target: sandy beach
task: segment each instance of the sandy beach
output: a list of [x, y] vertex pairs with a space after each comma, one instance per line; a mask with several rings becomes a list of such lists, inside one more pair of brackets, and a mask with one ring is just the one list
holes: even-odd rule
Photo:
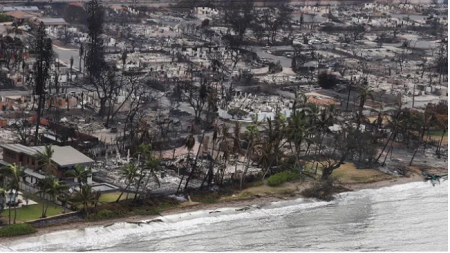
[[[277, 197], [269, 196], [254, 197], [249, 199], [223, 201], [215, 203], [184, 202], [181, 206], [161, 212], [161, 216], [198, 211], [199, 210], [215, 210], [220, 208], [231, 207], [241, 208], [252, 205], [257, 205], [262, 206], [277, 201], [297, 199], [302, 197], [300, 193], [305, 187], [299, 187], [294, 195]], [[90, 222], [84, 220], [38, 228], [36, 233], [28, 235], [6, 238], [0, 238], [0, 243], [10, 242], [17, 240], [23, 240], [24, 238], [38, 236], [49, 233], [62, 230], [66, 230], [83, 229], [88, 227], [105, 226], [115, 223], [122, 222], [139, 222], [139, 221], [152, 219], [160, 217], [159, 215], [137, 215], [133, 216], [109, 219], [100, 221]], [[413, 182], [422, 181], [424, 178], [416, 173], [410, 173], [410, 177], [402, 177], [370, 183], [356, 184], [342, 184], [340, 185], [352, 191], [362, 190], [363, 189], [374, 189]]]

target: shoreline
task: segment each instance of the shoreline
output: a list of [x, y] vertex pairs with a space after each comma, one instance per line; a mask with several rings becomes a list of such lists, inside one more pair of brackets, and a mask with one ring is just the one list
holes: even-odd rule
[[[252, 205], [266, 205], [274, 202], [291, 200], [304, 197], [297, 191], [296, 194], [292, 196], [285, 196], [281, 197], [268, 196], [264, 197], [262, 196], [258, 198], [254, 197], [248, 199], [232, 200], [214, 203], [184, 202], [181, 206], [161, 212], [161, 215], [137, 215], [91, 222], [89, 221], [83, 220], [37, 228], [37, 232], [32, 234], [13, 237], [8, 237], [0, 238], [0, 244], [7, 243], [27, 238], [40, 236], [46, 234], [67, 230], [85, 229], [91, 227], [105, 226], [121, 222], [138, 222], [145, 220], [154, 219], [163, 216], [185, 213], [193, 212], [201, 210], [214, 210], [227, 207], [240, 208]], [[369, 183], [347, 184], [339, 184], [351, 191], [357, 191], [367, 189], [374, 189], [415, 182], [419, 182], [423, 180], [421, 176], [415, 173], [411, 173], [409, 177], [401, 177]]]

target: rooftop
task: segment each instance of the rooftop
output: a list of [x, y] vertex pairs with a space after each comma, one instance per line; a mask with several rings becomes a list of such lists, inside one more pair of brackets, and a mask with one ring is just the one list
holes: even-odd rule
[[6, 6], [8, 7], [3, 7], [2, 10], [3, 12], [14, 11], [39, 11], [39, 8], [36, 6]]
[[5, 13], [6, 15], [19, 19], [23, 19], [33, 17], [38, 15], [30, 12], [18, 10], [13, 10], [15, 11], [10, 11]]
[[40, 18], [36, 19], [37, 24], [38, 23], [43, 22], [45, 26], [46, 25], [67, 25], [68, 23], [62, 18]]
[[[94, 162], [93, 160], [77, 150], [70, 146], [59, 146], [53, 145], [52, 148], [54, 152], [53, 154], [52, 161], [59, 165], [63, 167], [71, 166], [79, 164], [85, 164]], [[45, 151], [45, 146], [28, 147], [21, 144], [2, 144], [0, 147], [13, 151], [17, 153], [21, 153], [26, 154], [32, 156], [37, 155]]]

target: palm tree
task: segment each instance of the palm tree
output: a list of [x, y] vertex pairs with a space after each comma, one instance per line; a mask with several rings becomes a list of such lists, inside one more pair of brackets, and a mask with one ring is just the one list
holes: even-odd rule
[[233, 144], [232, 151], [235, 156], [235, 175], [237, 178], [237, 167], [241, 152], [242, 149], [241, 144], [241, 132], [240, 134], [241, 128], [241, 123], [237, 121], [235, 121], [234, 131], [233, 138]]
[[38, 151], [38, 153], [36, 156], [37, 159], [39, 164], [39, 168], [42, 168], [48, 172], [49, 172], [53, 169], [56, 169], [57, 167], [52, 161], [52, 156], [53, 158], [54, 151], [51, 144], [49, 145], [45, 145], [44, 150], [44, 152]]
[[197, 166], [198, 158], [202, 148], [202, 146], [206, 132], [206, 127], [203, 131], [201, 139], [201, 142], [199, 143], [199, 147], [197, 151], [196, 157], [192, 168], [186, 181], [186, 183], [184, 189], [186, 191], [190, 180], [192, 176], [193, 176]]
[[380, 103], [380, 107], [378, 111], [378, 114], [376, 122], [377, 129], [381, 128], [383, 121], [383, 116], [382, 118], [383, 114], [382, 116], [384, 109], [384, 103]]
[[[216, 175], [219, 175], [216, 177], [217, 181], [215, 182], [221, 184], [223, 180], [225, 169], [227, 166], [229, 155], [231, 152], [232, 145], [230, 144], [230, 140], [234, 140], [232, 135], [229, 131], [229, 127], [225, 122], [222, 126], [221, 131], [221, 135], [219, 136], [217, 141], [219, 145], [219, 150], [216, 155], [216, 157], [214, 160], [216, 162], [220, 152], [221, 150], [223, 153], [222, 157], [224, 163], [220, 166], [218, 168]], [[212, 180], [211, 177], [208, 181], [208, 185], [210, 185]], [[221, 173], [219, 174], [219, 172], [223, 172]]]
[[100, 191], [93, 191], [92, 196], [92, 205], [94, 205], [95, 209], [100, 201], [100, 198], [102, 194]]
[[[116, 202], [119, 202], [124, 192], [128, 190], [132, 183], [133, 184], [135, 182], [137, 175], [138, 171], [138, 167], [133, 163], [129, 163], [120, 169], [119, 174], [120, 178], [125, 180], [126, 184], [126, 186], [117, 199]], [[128, 198], [128, 191], [127, 193], [127, 200]]]
[[419, 113], [418, 111], [414, 111], [414, 114], [411, 115], [411, 117], [414, 122], [413, 124], [419, 129], [419, 135], [420, 133], [419, 142], [417, 146], [409, 164], [409, 166], [411, 166], [418, 150], [423, 141], [426, 131], [429, 127], [429, 125], [433, 115], [432, 112], [429, 107], [427, 106], [428, 108], [425, 109], [425, 113]]
[[359, 98], [360, 103], [359, 104], [359, 110], [357, 118], [357, 129], [359, 129], [361, 122], [362, 116], [362, 112], [365, 104], [368, 99], [374, 100], [373, 94], [373, 90], [368, 86], [361, 86], [359, 89], [359, 96], [356, 98]]
[[[184, 141], [184, 145], [188, 150], [188, 152], [186, 160], [186, 164], [187, 164], [191, 165], [190, 158], [191, 151], [195, 145], [194, 129], [194, 124], [192, 124], [191, 127], [191, 134], [186, 137]], [[184, 173], [177, 188], [177, 193], [179, 192], [181, 184], [182, 183], [185, 176]]]
[[40, 190], [36, 193], [40, 193], [46, 195], [47, 195], [46, 201], [47, 205], [43, 211], [42, 218], [45, 218], [50, 202], [51, 201], [55, 202], [57, 200], [57, 196], [64, 194], [68, 189], [69, 188], [66, 184], [65, 182], [61, 182], [56, 178], [50, 175], [41, 180], [42, 182], [40, 185], [42, 186]]
[[[144, 160], [144, 165], [139, 167], [141, 168], [138, 171], [138, 179], [136, 182], [136, 187], [134, 199], [133, 201], [136, 201], [138, 196], [138, 192], [141, 185], [142, 180], [146, 177], [147, 177], [147, 179], [143, 186], [144, 190], [146, 190], [146, 188], [149, 182], [150, 178], [153, 178], [158, 184], [160, 187], [160, 183], [158, 178], [156, 174], [160, 167], [160, 160], [156, 158], [155, 158], [150, 149], [152, 147], [149, 145], [141, 144], [139, 148], [139, 153]], [[145, 195], [144, 198], [146, 197]]]
[[[200, 187], [201, 190], [208, 177], [212, 182], [213, 174], [214, 176], [213, 168], [215, 160], [214, 158], [214, 154], [215, 146], [218, 141], [218, 136], [220, 129], [220, 128], [217, 121], [216, 120], [213, 124], [213, 129], [212, 144], [211, 155], [211, 159], [209, 167], [205, 177], [204, 178]], [[217, 152], [217, 156], [219, 153], [220, 152]]]
[[78, 182], [79, 186], [79, 189], [81, 189], [82, 184], [87, 184], [87, 180], [90, 175], [91, 175], [92, 171], [90, 168], [86, 168], [85, 166], [81, 165], [76, 165], [74, 169], [67, 171], [66, 174], [67, 176], [76, 178]]
[[255, 143], [257, 140], [259, 136], [259, 131], [256, 125], [252, 124], [252, 125], [247, 126], [247, 132], [246, 130], [248, 141], [248, 143], [246, 155], [246, 159], [247, 163], [241, 176], [240, 181], [240, 190], [242, 190], [243, 183], [250, 164], [250, 160], [251, 160], [249, 157], [251, 151], [253, 150]]
[[[15, 225], [16, 221], [17, 213], [15, 202], [19, 192], [20, 184], [21, 179], [23, 179], [25, 175], [24, 174], [24, 170], [22, 169], [20, 164], [17, 164], [13, 163], [15, 164], [10, 164], [0, 169], [0, 173], [1, 173], [11, 178], [10, 185], [10, 196], [14, 196], [14, 197], [13, 201], [10, 197], [9, 207], [10, 210], [12, 204], [14, 207], [14, 218], [13, 222]], [[11, 223], [11, 215], [9, 215], [9, 223]], [[13, 191], [15, 192], [13, 195]]]
[[398, 133], [402, 127], [404, 125], [405, 121], [401, 116], [402, 116], [402, 103], [401, 101], [397, 101], [397, 109], [394, 116], [393, 115], [392, 119], [387, 119], [388, 121], [387, 125], [391, 127], [391, 133], [383, 148], [378, 156], [375, 161], [375, 163], [378, 162], [378, 161], [384, 152], [386, 148], [391, 141], [394, 141]]
[[88, 185], [83, 185], [81, 189], [82, 190], [77, 190], [72, 198], [72, 201], [75, 203], [84, 205], [83, 206], [84, 214], [86, 215], [88, 211], [88, 207], [90, 203], [95, 202], [95, 198], [96, 198], [94, 189], [93, 191], [92, 188], [92, 187]]
[[[306, 115], [304, 111], [296, 113], [289, 119], [288, 124], [286, 128], [286, 136], [291, 145], [291, 149], [295, 157], [295, 163], [294, 168], [299, 164], [299, 158], [302, 144], [304, 140], [309, 141], [308, 137], [310, 134], [308, 127]], [[292, 147], [292, 143], [294, 144], [295, 152]]]

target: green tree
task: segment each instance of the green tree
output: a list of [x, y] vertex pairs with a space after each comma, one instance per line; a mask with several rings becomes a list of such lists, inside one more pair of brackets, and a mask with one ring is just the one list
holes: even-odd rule
[[38, 150], [38, 154], [36, 156], [39, 166], [40, 169], [44, 169], [45, 171], [49, 172], [53, 169], [56, 169], [57, 167], [52, 161], [54, 151], [51, 144], [47, 145], [45, 145], [44, 150], [43, 152], [39, 151]]
[[116, 202], [119, 202], [124, 192], [127, 191], [127, 196], [126, 198], [128, 199], [128, 195], [129, 195], [127, 190], [129, 189], [131, 185], [135, 182], [138, 172], [138, 167], [133, 163], [129, 163], [127, 164], [119, 170], [119, 174], [120, 178], [125, 180], [126, 184], [126, 186], [117, 199]]
[[[191, 127], [191, 132], [184, 140], [184, 145], [188, 150], [188, 152], [186, 160], [186, 164], [191, 165], [190, 157], [191, 153], [192, 150], [195, 145], [196, 139], [195, 141], [194, 132], [194, 124], [192, 124]], [[185, 176], [184, 173], [177, 188], [177, 193], [179, 192], [180, 188], [181, 185]]]
[[83, 209], [85, 216], [88, 212], [88, 205], [96, 201], [96, 194], [92, 187], [88, 185], [83, 185], [81, 189], [82, 190], [77, 190], [72, 198], [72, 201], [77, 204], [81, 204], [83, 205]]
[[47, 176], [39, 181], [38, 184], [40, 186], [40, 190], [36, 193], [42, 195], [46, 200], [46, 205], [43, 203], [44, 208], [43, 206], [43, 208], [42, 218], [45, 218], [47, 213], [48, 208], [50, 204], [50, 201], [54, 202], [56, 201], [58, 196], [61, 195], [65, 194], [66, 192], [69, 188], [69, 186], [67, 186], [65, 182], [61, 182], [56, 178], [50, 175], [51, 176]]
[[[150, 179], [154, 179], [160, 187], [160, 182], [156, 174], [160, 169], [160, 160], [155, 157], [151, 151], [151, 145], [147, 144], [141, 144], [139, 148], [139, 153], [144, 161], [143, 166], [140, 166], [140, 170], [138, 172], [138, 178], [135, 192], [134, 201], [136, 201], [138, 197], [138, 191], [140, 187], [142, 180], [146, 180], [143, 186], [145, 192], [147, 192], [147, 186], [150, 180]], [[145, 193], [144, 198], [147, 198]]]
[[[15, 164], [10, 164], [0, 169], [0, 173], [1, 173], [10, 178], [9, 188], [10, 190], [10, 196], [15, 198], [11, 199], [10, 197], [9, 209], [11, 209], [11, 205], [15, 206], [14, 207], [14, 218], [13, 222], [15, 225], [16, 221], [17, 214], [16, 205], [16, 199], [18, 195], [21, 181], [25, 177], [24, 170], [25, 169], [22, 169], [20, 164], [17, 164], [13, 163]], [[11, 215], [9, 212], [9, 224], [11, 224]]]
[[92, 174], [92, 170], [91, 169], [86, 167], [87, 166], [80, 165], [76, 165], [75, 168], [66, 172], [66, 176], [76, 178], [79, 185], [79, 189], [81, 189], [82, 184], [87, 184], [88, 177]]

